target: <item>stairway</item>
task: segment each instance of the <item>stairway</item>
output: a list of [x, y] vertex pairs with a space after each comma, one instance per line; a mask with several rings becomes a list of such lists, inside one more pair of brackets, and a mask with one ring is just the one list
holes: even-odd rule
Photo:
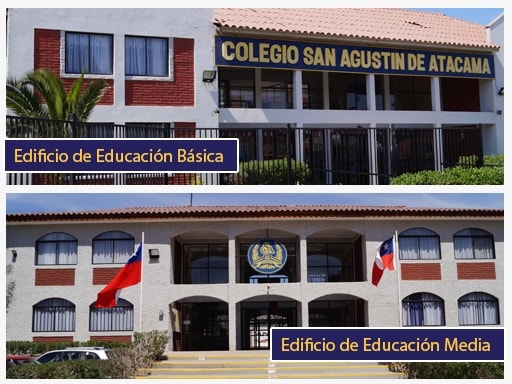
[[329, 379], [334, 378], [343, 379], [396, 379], [401, 377], [401, 373], [391, 372], [386, 365], [375, 362], [274, 362], [269, 360], [269, 351], [227, 351], [209, 352], [172, 352], [167, 355], [168, 359], [154, 363], [152, 368], [135, 378], [140, 379], [175, 379], [179, 380], [188, 379], [198, 380], [203, 379], [213, 380], [240, 379]]

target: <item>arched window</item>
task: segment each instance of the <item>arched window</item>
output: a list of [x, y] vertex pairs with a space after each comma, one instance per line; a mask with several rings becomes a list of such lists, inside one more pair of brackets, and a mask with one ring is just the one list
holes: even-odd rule
[[120, 231], [108, 231], [110, 232], [105, 232], [97, 236], [93, 239], [93, 264], [122, 264], [126, 262], [133, 253], [134, 249], [134, 237], [127, 233]]
[[439, 259], [441, 258], [440, 251], [440, 243], [439, 236], [433, 231], [423, 228], [412, 228], [401, 233], [398, 238], [399, 244], [399, 254], [401, 260], [428, 260]]
[[471, 228], [467, 228], [455, 233], [453, 238], [455, 253], [455, 259], [495, 259], [494, 248], [494, 240], [492, 234], [481, 229]]
[[67, 300], [59, 298], [52, 298], [41, 301], [33, 306], [33, 332], [73, 332], [75, 329], [75, 305]]
[[473, 292], [459, 298], [458, 303], [458, 307], [459, 325], [495, 325], [499, 324], [499, 310], [498, 301], [494, 296], [481, 292]]
[[90, 331], [133, 331], [134, 318], [133, 320], [134, 312], [133, 305], [129, 302], [123, 299], [119, 298], [115, 307], [109, 308], [96, 308], [93, 303], [90, 307]]
[[60, 232], [53, 232], [55, 233], [50, 233], [39, 238], [36, 242], [36, 265], [68, 265], [77, 264], [77, 239], [69, 234]]
[[445, 325], [444, 301], [439, 297], [433, 294], [427, 293], [416, 293], [404, 298], [402, 302], [402, 318], [403, 326], [440, 326]]

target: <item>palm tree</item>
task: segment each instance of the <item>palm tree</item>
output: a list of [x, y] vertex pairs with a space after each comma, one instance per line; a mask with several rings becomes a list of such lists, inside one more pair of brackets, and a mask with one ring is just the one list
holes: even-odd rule
[[[102, 79], [93, 80], [84, 86], [85, 68], [81, 74], [71, 85], [67, 93], [63, 81], [49, 69], [39, 69], [26, 73], [21, 79], [9, 78], [6, 84], [6, 107], [19, 117], [35, 118], [36, 120], [30, 122], [24, 121], [16, 122], [13, 127], [8, 120], [6, 128], [9, 136], [9, 132], [23, 132], [23, 137], [38, 137], [53, 138], [76, 137], [77, 133], [76, 121], [86, 122], [94, 108], [103, 96], [108, 86], [107, 82]], [[46, 184], [61, 184], [64, 176], [59, 174], [43, 175]], [[73, 122], [69, 122], [71, 118]]]
[[104, 94], [108, 86], [106, 81], [102, 79], [94, 80], [87, 84], [82, 92], [85, 71], [74, 81], [67, 94], [62, 80], [49, 69], [37, 69], [24, 75], [21, 79], [8, 78], [6, 88], [6, 106], [18, 116], [59, 120], [66, 120], [73, 114], [78, 120], [83, 122], [87, 121], [92, 111]]

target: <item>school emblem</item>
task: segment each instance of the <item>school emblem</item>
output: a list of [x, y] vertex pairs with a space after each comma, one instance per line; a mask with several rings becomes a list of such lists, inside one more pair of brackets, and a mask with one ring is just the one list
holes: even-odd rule
[[248, 252], [248, 260], [252, 268], [256, 271], [262, 274], [272, 274], [282, 269], [286, 262], [287, 256], [287, 250], [281, 242], [273, 239], [266, 238], [257, 241], [250, 246]]

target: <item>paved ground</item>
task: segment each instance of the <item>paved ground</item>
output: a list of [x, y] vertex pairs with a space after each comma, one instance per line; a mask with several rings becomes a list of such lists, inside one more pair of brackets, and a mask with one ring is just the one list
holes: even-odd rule
[[234, 352], [223, 351], [219, 352], [175, 352], [167, 354], [168, 360], [156, 362], [153, 367], [147, 371], [147, 375], [138, 376], [137, 379], [175, 379], [179, 380], [190, 379], [198, 380], [255, 379], [365, 379], [394, 379], [403, 378], [400, 373], [390, 372], [387, 366], [376, 362], [272, 362], [269, 358], [269, 351], [240, 351]]

